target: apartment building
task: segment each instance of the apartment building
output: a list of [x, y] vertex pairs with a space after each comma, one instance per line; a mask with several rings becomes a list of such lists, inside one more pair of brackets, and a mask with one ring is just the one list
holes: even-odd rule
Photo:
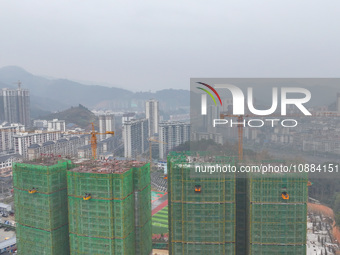
[[81, 136], [74, 136], [67, 138], [63, 138], [56, 141], [48, 141], [41, 144], [33, 144], [27, 148], [27, 156], [29, 160], [34, 160], [39, 158], [44, 155], [51, 156], [70, 157], [74, 157], [78, 156], [78, 148], [84, 146], [86, 142], [86, 134]]
[[24, 125], [16, 123], [8, 124], [10, 123], [5, 122], [0, 125], [0, 152], [9, 152], [14, 151], [14, 149], [13, 136], [19, 132], [24, 131]]
[[[99, 133], [104, 133], [110, 131], [115, 131], [115, 122], [114, 115], [112, 114], [107, 114], [103, 115], [100, 115], [99, 118]], [[113, 135], [107, 134], [100, 134], [99, 136], [99, 140], [103, 140], [112, 136]]]
[[26, 126], [30, 126], [30, 95], [29, 90], [23, 89], [22, 90], [19, 85], [19, 89], [11, 89], [5, 88], [0, 90], [0, 120], [6, 121], [10, 123], [18, 123], [22, 124]]
[[49, 131], [60, 131], [64, 132], [66, 131], [66, 127], [65, 120], [64, 120], [52, 119], [54, 120], [47, 121], [47, 127]]
[[159, 143], [159, 155], [160, 159], [166, 159], [168, 152], [175, 147], [190, 140], [190, 125], [189, 123], [177, 122], [161, 122], [159, 125], [159, 139], [162, 143]]
[[135, 120], [125, 121], [123, 125], [123, 129], [124, 151], [124, 156], [128, 158], [134, 158], [148, 150], [148, 141], [149, 133], [148, 120], [146, 119], [137, 119], [139, 120]]
[[159, 117], [159, 103], [157, 100], [153, 99], [146, 101], [145, 107], [146, 115], [146, 119], [148, 119], [149, 127], [149, 137], [153, 136], [156, 133], [158, 133]]
[[10, 154], [6, 155], [0, 156], [0, 176], [1, 178], [8, 177], [12, 176], [12, 166], [14, 162], [20, 162], [21, 160], [21, 159], [20, 155], [16, 154]]
[[25, 158], [29, 157], [28, 156], [28, 147], [29, 147], [33, 144], [42, 144], [48, 141], [55, 141], [60, 139], [62, 135], [60, 132], [50, 132], [36, 131], [33, 133], [24, 132], [13, 135], [14, 149], [15, 153], [17, 153], [21, 155]]

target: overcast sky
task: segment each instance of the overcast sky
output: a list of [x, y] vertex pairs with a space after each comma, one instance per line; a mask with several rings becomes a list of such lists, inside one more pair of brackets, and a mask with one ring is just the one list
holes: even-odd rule
[[163, 1], [159, 0], [144, 1], [114, 0], [55, 0], [51, 1], [31, 0], [0, 0], [0, 66], [17, 65], [34, 74], [80, 81], [86, 81], [120, 87], [135, 91], [157, 90], [165, 88], [189, 88], [189, 78], [194, 77], [340, 77], [340, 0], [283, 0], [236, 0], [232, 1], [182, 0]]

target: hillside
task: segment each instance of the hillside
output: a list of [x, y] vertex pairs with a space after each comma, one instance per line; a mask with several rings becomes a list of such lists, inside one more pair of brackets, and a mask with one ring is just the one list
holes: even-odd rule
[[64, 111], [47, 115], [43, 116], [41, 116], [38, 118], [50, 120], [55, 119], [65, 120], [66, 124], [73, 123], [77, 125], [82, 128], [88, 128], [91, 122], [97, 122], [97, 119], [95, 115], [89, 110], [85, 107], [81, 105], [77, 106], [79, 107], [72, 107]]
[[152, 98], [158, 99], [161, 103], [161, 108], [173, 110], [182, 107], [189, 107], [189, 90], [178, 90], [170, 89], [157, 91], [156, 93], [146, 92], [139, 92], [135, 93], [122, 88], [109, 87], [97, 85], [86, 85], [65, 79], [49, 79], [32, 74], [19, 67], [14, 66], [0, 67], [0, 87], [15, 87], [15, 84], [19, 79], [22, 83], [22, 87], [30, 90], [32, 107], [32, 117], [38, 116], [43, 111], [49, 111], [51, 112], [63, 110], [74, 105], [81, 104], [91, 109], [100, 109], [105, 110], [109, 109], [133, 111], [144, 109], [145, 105], [145, 100]]

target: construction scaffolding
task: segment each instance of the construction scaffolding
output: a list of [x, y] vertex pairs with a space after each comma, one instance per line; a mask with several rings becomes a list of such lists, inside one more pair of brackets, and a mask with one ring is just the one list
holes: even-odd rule
[[206, 152], [202, 153], [191, 152], [185, 153], [179, 153], [171, 152], [168, 157], [168, 167], [169, 171], [168, 178], [169, 212], [169, 249], [171, 255], [202, 254], [220, 254], [231, 255], [235, 254], [235, 174], [225, 174], [214, 177], [207, 178], [206, 176], [193, 176], [191, 171], [195, 164], [204, 164], [204, 162], [215, 163], [222, 163], [235, 164], [232, 158], [220, 156], [216, 157]]
[[17, 230], [17, 245], [19, 254], [31, 255], [42, 254], [50, 255], [69, 254], [68, 223], [66, 171], [74, 167], [71, 161], [57, 161], [50, 159], [40, 162], [35, 162], [36, 164], [15, 163], [13, 167], [14, 201], [15, 199]]
[[251, 252], [250, 254], [272, 255], [276, 254], [291, 255], [289, 254], [298, 255], [302, 255], [306, 254], [306, 246], [304, 245], [256, 245], [256, 244], [251, 246]]
[[61, 227], [55, 230], [51, 231], [47, 231], [35, 228], [24, 226], [18, 223], [16, 226], [17, 242], [18, 254], [32, 255], [35, 254], [51, 254], [56, 255], [65, 254], [65, 255], [69, 254], [69, 249], [68, 226], [66, 225]]
[[249, 174], [247, 179], [248, 183], [247, 191], [248, 197], [248, 224], [249, 228], [248, 233], [248, 238], [249, 242], [247, 254], [259, 254], [268, 255], [277, 254], [298, 255], [306, 253], [307, 205], [308, 194], [307, 185], [308, 179], [306, 174], [295, 173], [287, 174], [277, 173], [279, 174]]
[[152, 247], [152, 232], [151, 209], [151, 183], [150, 168], [149, 164], [148, 164], [138, 168], [133, 168], [134, 199], [135, 205], [134, 211], [135, 215], [135, 254], [150, 254], [150, 247]]
[[150, 199], [151, 195], [150, 172], [149, 164], [135, 161], [110, 161], [106, 162], [85, 163], [77, 168], [71, 170], [67, 172], [68, 192], [69, 216], [70, 246], [71, 254], [116, 254], [114, 255], [125, 254], [148, 255], [152, 250], [151, 235], [151, 203]]
[[249, 228], [247, 222], [247, 191], [246, 193], [247, 181], [246, 176], [243, 174], [236, 174], [236, 190], [235, 194], [236, 200], [236, 218], [235, 216], [236, 224], [236, 234], [235, 238], [236, 252], [237, 255], [241, 254], [247, 254], [247, 232]]

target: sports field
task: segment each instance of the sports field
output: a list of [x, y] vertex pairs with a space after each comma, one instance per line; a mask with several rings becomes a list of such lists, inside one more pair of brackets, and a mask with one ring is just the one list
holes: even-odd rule
[[155, 234], [163, 234], [168, 233], [168, 206], [165, 206], [165, 207], [152, 216], [152, 233]]
[[152, 191], [151, 192], [151, 201], [153, 202], [160, 198], [161, 197], [165, 194], [164, 192]]

